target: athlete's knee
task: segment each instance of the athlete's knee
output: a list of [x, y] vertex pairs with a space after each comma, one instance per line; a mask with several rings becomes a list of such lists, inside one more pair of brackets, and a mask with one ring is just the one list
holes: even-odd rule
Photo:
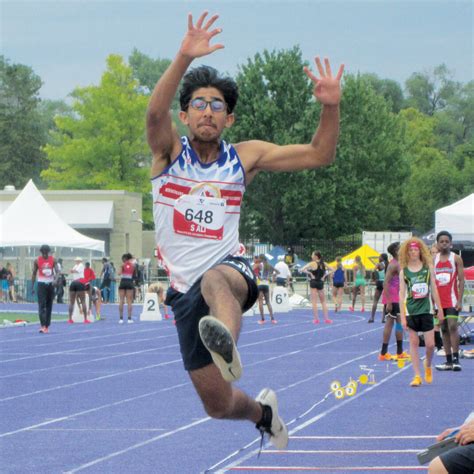
[[438, 455], [434, 460], [433, 459], [430, 463], [428, 467], [428, 474], [447, 474], [448, 472], [445, 467]]

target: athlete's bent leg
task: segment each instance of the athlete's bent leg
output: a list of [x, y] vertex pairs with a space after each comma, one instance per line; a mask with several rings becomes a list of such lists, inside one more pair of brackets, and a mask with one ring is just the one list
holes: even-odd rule
[[262, 418], [262, 409], [260, 405], [240, 390], [232, 386], [231, 383], [224, 381], [219, 370], [213, 363], [200, 369], [189, 371], [190, 376], [196, 390], [204, 406], [206, 413], [213, 418], [220, 419], [246, 419], [256, 423]]

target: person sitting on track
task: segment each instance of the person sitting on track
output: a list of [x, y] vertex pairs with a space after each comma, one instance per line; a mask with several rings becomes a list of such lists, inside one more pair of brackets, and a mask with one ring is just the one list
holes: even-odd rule
[[445, 430], [437, 437], [437, 442], [441, 441], [447, 437], [453, 435], [453, 432], [457, 431], [454, 437], [458, 446], [440, 455], [431, 461], [429, 465], [428, 474], [470, 474], [474, 473], [474, 412], [471, 413], [461, 426], [456, 428], [449, 428]]

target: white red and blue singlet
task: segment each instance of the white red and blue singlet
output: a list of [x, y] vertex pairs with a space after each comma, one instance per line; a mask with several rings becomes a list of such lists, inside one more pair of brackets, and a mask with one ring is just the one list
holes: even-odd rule
[[177, 158], [159, 175], [152, 178], [153, 210], [158, 256], [170, 279], [171, 287], [184, 294], [203, 273], [228, 255], [237, 255], [241, 254], [238, 232], [241, 206], [245, 188], [245, 173], [239, 157], [233, 146], [221, 140], [219, 155], [216, 161], [207, 164], [201, 162], [191, 146], [187, 137], [181, 137], [182, 148]]

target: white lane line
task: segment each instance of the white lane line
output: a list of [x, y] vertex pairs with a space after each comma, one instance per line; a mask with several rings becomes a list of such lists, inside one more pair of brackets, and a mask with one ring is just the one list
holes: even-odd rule
[[421, 466], [342, 466], [332, 467], [310, 466], [268, 466], [240, 466], [230, 469], [233, 471], [281, 471], [285, 472], [292, 471], [321, 471], [325, 472], [334, 471], [342, 471], [346, 472], [353, 471], [360, 471], [364, 472], [375, 471], [392, 471], [396, 472], [403, 471], [427, 471], [429, 467]]
[[92, 466], [102, 462], [107, 461], [117, 456], [119, 456], [135, 449], [140, 448], [156, 441], [173, 435], [178, 433], [189, 429], [206, 422], [212, 418], [206, 417], [208, 418], [203, 418], [189, 424], [180, 427], [176, 429], [149, 439], [145, 441], [132, 445], [125, 449], [113, 452], [105, 456], [98, 458], [87, 463], [81, 465], [66, 472], [65, 474], [72, 474], [88, 468]]
[[120, 405], [125, 403], [132, 402], [168, 391], [181, 388], [191, 384], [191, 382], [185, 382], [172, 386], [163, 388], [159, 390], [133, 397], [106, 404], [69, 415], [53, 419], [40, 423], [21, 428], [13, 431], [2, 433], [0, 434], [0, 438], [11, 436], [22, 432], [35, 430], [44, 426], [47, 426], [51, 424], [69, 420], [81, 416]]
[[337, 439], [348, 440], [379, 439], [429, 439], [436, 438], [437, 435], [403, 435], [381, 436], [300, 436], [291, 436], [291, 440], [326, 440]]
[[69, 388], [89, 383], [108, 379], [136, 372], [152, 369], [169, 365], [177, 363], [182, 361], [182, 358], [170, 361], [138, 368], [128, 370], [93, 378], [80, 381], [68, 384], [61, 385], [44, 389], [13, 396], [7, 397], [0, 400], [0, 402], [3, 402], [40, 394], [62, 389]]
[[178, 347], [178, 344], [173, 344], [173, 345], [157, 347], [155, 348], [138, 351], [121, 353], [93, 359], [89, 359], [77, 362], [67, 364], [45, 367], [46, 368], [33, 369], [29, 371], [22, 372], [4, 375], [0, 376], [0, 379], [15, 377], [25, 375], [30, 375], [39, 372], [59, 369], [60, 368], [67, 368], [71, 367], [90, 363], [95, 362], [136, 355], [152, 352], [160, 351], [164, 349], [174, 348]]
[[[174, 326], [150, 327], [146, 329], [139, 329], [131, 331], [122, 331], [118, 329], [118, 323], [117, 326], [117, 332], [111, 333], [102, 333], [96, 336], [88, 336], [84, 337], [85, 334], [97, 333], [98, 329], [85, 330], [80, 332], [50, 332], [47, 337], [47, 341], [51, 340], [51, 342], [45, 342], [45, 336], [40, 336], [37, 332], [40, 324], [37, 324], [32, 335], [27, 337], [22, 338], [10, 339], [11, 338], [1, 340], [2, 344], [17, 342], [22, 342], [32, 340], [36, 342], [43, 341], [33, 347], [42, 347], [50, 345], [54, 345], [59, 342], [55, 339], [59, 336], [71, 336], [71, 339], [61, 340], [61, 343], [73, 343], [84, 340], [102, 338], [106, 338], [122, 336], [132, 336], [144, 332], [158, 331], [163, 329], [174, 328]], [[75, 339], [74, 338], [75, 336], [81, 336]], [[112, 327], [107, 327], [107, 329], [112, 329]], [[55, 325], [53, 323], [53, 331]], [[102, 330], [106, 328], [101, 327]], [[79, 326], [82, 323], [78, 323]]]
[[[49, 388], [8, 397], [0, 399], [0, 402], [15, 400], [19, 398], [36, 395], [56, 390], [72, 387], [86, 383], [103, 380], [103, 379], [122, 375], [139, 370], [146, 370], [149, 368], [153, 368], [163, 366], [168, 364], [175, 363], [181, 359], [177, 359], [173, 361], [162, 363], [131, 370], [108, 375], [73, 383]], [[356, 360], [367, 357], [364, 355], [357, 358], [353, 359], [319, 373], [315, 374], [308, 378], [291, 385], [286, 388], [291, 388], [299, 384], [306, 382], [315, 378], [318, 376], [348, 364]], [[370, 330], [333, 340], [332, 342], [338, 342], [342, 340], [353, 338], [365, 333], [374, 331], [377, 329], [372, 329]], [[302, 350], [292, 351], [269, 359], [273, 360], [279, 358], [286, 357], [300, 353]], [[326, 343], [315, 344], [315, 347], [328, 344]], [[122, 343], [115, 343], [110, 346], [120, 345]], [[374, 351], [368, 354], [376, 353], [379, 351]], [[255, 364], [250, 364], [247, 366], [251, 366]], [[262, 364], [262, 361], [257, 362]], [[241, 345], [244, 347], [247, 345]]]
[[400, 453], [419, 453], [421, 449], [364, 449], [366, 450], [360, 449], [362, 450], [287, 450], [283, 451], [269, 450], [263, 450], [261, 454], [327, 454], [377, 454]]
[[31, 430], [32, 431], [58, 432], [159, 432], [166, 431], [166, 428], [36, 428]]
[[82, 347], [74, 349], [70, 349], [59, 351], [40, 354], [36, 354], [25, 357], [4, 360], [0, 362], [0, 363], [13, 362], [53, 356], [58, 355], [62, 356], [75, 353], [79, 353], [82, 351], [87, 351], [91, 349], [100, 349], [110, 347], [114, 347], [137, 343], [137, 342], [156, 341], [162, 338], [166, 338], [169, 336], [158, 336], [149, 338], [136, 339], [132, 341], [125, 341], [108, 344], [105, 345], [103, 344], [96, 346], [90, 346]]
[[[351, 397], [341, 401], [324, 411], [289, 431], [290, 437], [308, 426], [325, 417], [335, 411], [338, 410], [347, 404], [352, 402], [362, 396], [368, 393], [377, 387], [381, 386], [396, 376], [407, 370], [410, 366], [408, 365], [403, 368], [391, 374], [374, 385], [371, 386]], [[255, 456], [259, 452], [259, 448], [257, 448], [222, 468], [216, 471], [218, 473], [224, 473], [228, 470], [233, 470], [242, 463]], [[223, 460], [215, 464], [209, 470], [213, 469], [237, 454], [238, 453], [234, 453]], [[259, 437], [251, 443], [252, 444], [259, 441]], [[283, 390], [287, 390], [286, 386]], [[268, 442], [265, 446], [269, 446]]]

